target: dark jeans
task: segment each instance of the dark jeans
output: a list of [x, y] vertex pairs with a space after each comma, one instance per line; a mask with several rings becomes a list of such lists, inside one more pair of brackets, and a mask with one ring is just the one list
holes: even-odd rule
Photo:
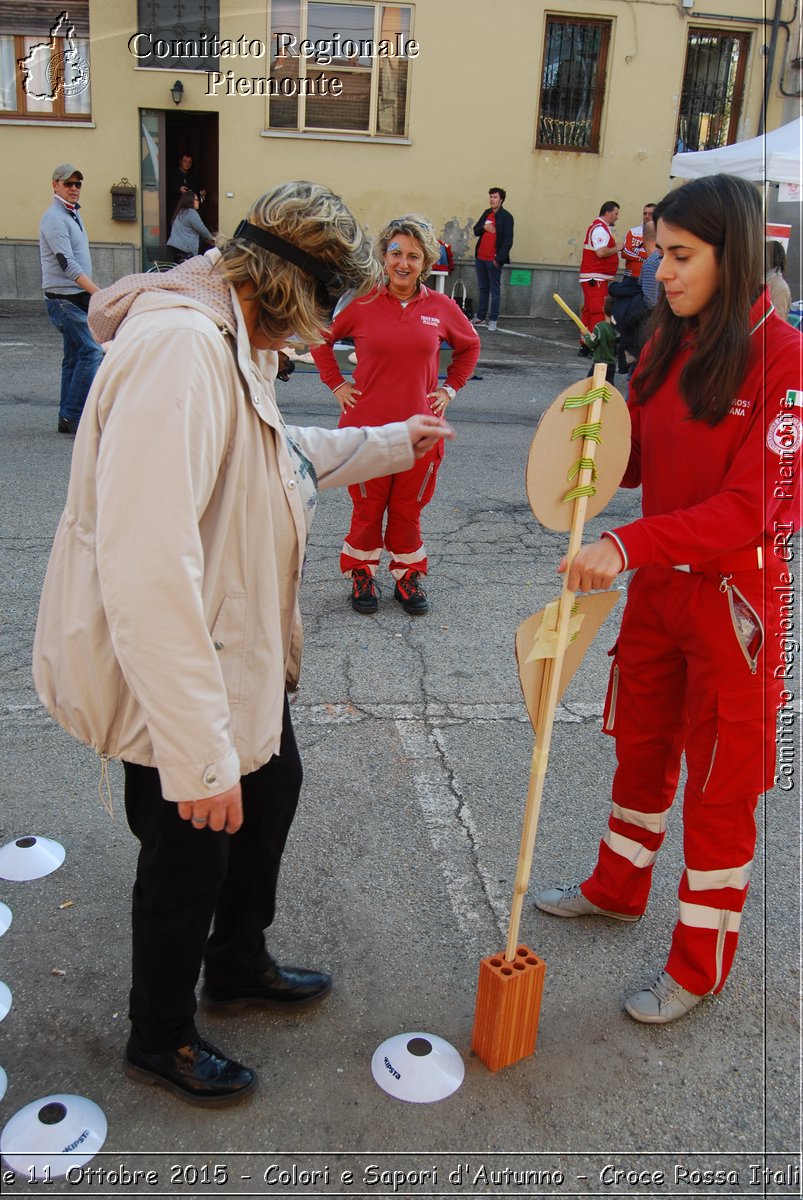
[[47, 311], [52, 324], [61, 332], [63, 340], [63, 355], [59, 415], [61, 419], [75, 421], [80, 420], [87, 395], [104, 354], [89, 330], [87, 312], [70, 300], [55, 299], [48, 297], [46, 301]]
[[162, 798], [158, 769], [125, 763], [125, 804], [129, 826], [141, 844], [132, 901], [132, 982], [129, 1013], [134, 1041], [145, 1050], [175, 1049], [195, 1039], [196, 986], [203, 962], [209, 982], [236, 986], [250, 982], [271, 964], [262, 931], [273, 922], [280, 859], [296, 809], [302, 780], [302, 770], [286, 700], [280, 752], [265, 765], [241, 779], [244, 821], [236, 835], [195, 829], [179, 816], [176, 804]]
[[[486, 314], [490, 320], [496, 321], [499, 317], [501, 285], [501, 269], [493, 260], [489, 261], [477, 258], [475, 262], [479, 293], [478, 300], [477, 319], [485, 319]], [[490, 293], [490, 312], [488, 311], [489, 295]]]

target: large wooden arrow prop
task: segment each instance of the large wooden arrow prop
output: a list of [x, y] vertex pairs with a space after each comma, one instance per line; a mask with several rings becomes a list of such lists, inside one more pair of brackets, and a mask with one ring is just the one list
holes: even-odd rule
[[[617, 601], [619, 593], [601, 593], [578, 598], [568, 589], [568, 568], [559, 599], [520, 625], [516, 641], [522, 691], [536, 732], [505, 953], [481, 960], [472, 1048], [493, 1071], [534, 1052], [546, 963], [518, 939], [523, 900], [527, 891], [557, 703], [600, 626]], [[569, 567], [581, 546], [585, 522], [603, 510], [618, 487], [627, 464], [630, 445], [630, 417], [621, 394], [605, 382], [605, 364], [597, 364], [593, 375], [564, 391], [544, 414], [533, 440], [527, 465], [527, 494], [535, 517], [548, 528], [569, 532], [567, 559]]]

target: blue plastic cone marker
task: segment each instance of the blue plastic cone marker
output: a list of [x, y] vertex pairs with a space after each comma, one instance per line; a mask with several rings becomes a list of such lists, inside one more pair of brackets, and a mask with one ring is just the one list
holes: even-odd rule
[[12, 923], [13, 916], [10, 908], [0, 901], [0, 937], [4, 934]]

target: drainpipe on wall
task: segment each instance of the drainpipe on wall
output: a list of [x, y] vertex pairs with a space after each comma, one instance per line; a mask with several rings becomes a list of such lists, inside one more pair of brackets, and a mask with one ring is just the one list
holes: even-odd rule
[[764, 132], [766, 117], [770, 96], [776, 49], [777, 49], [778, 34], [781, 21], [781, 7], [784, 0], [776, 0], [767, 60], [765, 69], [764, 92], [758, 130], [759, 137]]

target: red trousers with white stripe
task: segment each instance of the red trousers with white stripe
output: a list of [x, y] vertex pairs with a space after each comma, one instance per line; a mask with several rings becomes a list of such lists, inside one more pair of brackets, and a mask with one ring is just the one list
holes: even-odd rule
[[366, 568], [376, 575], [383, 545], [391, 555], [389, 568], [394, 578], [399, 579], [410, 569], [426, 574], [428, 563], [421, 535], [421, 512], [434, 494], [438, 470], [443, 457], [442, 441], [428, 455], [417, 461], [409, 471], [374, 479], [348, 488], [353, 504], [351, 526], [342, 547], [340, 562], [341, 571], [348, 575], [354, 568]]
[[[759, 795], [773, 785], [778, 687], [759, 642], [773, 611], [770, 582], [762, 571], [740, 572], [723, 584], [720, 577], [650, 566], [637, 571], [631, 584], [611, 673], [603, 727], [616, 738], [617, 767], [613, 781], [611, 814], [594, 871], [581, 890], [594, 905], [625, 914], [642, 914], [646, 907], [654, 867], [679, 779], [681, 756], [685, 751], [687, 778], [683, 801], [683, 843], [685, 866], [679, 885], [679, 913], [665, 970], [688, 991], [700, 995], [721, 990], [733, 962], [756, 843], [755, 811]], [[757, 629], [748, 649], [743, 649], [736, 628], [749, 640], [752, 609]]]

